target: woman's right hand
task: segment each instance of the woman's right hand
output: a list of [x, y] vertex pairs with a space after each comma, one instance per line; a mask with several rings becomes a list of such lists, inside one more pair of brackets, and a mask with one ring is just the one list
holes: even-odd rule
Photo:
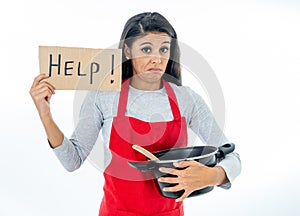
[[50, 106], [50, 101], [53, 94], [55, 94], [55, 89], [52, 85], [45, 81], [43, 81], [44, 79], [49, 78], [49, 76], [45, 74], [41, 74], [36, 77], [35, 78], [32, 85], [30, 90], [30, 94], [32, 98], [39, 113], [41, 119], [48, 117], [51, 117]]

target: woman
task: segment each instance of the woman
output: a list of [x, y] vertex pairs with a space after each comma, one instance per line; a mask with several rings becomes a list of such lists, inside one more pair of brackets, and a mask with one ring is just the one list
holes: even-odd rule
[[194, 191], [209, 186], [217, 185], [228, 189], [231, 183], [240, 172], [240, 161], [237, 153], [231, 153], [215, 167], [211, 168], [194, 161], [186, 161], [175, 164], [179, 169], [161, 168], [162, 172], [173, 174], [177, 176], [172, 178], [159, 178], [160, 182], [177, 183], [174, 187], [165, 188], [166, 191], [176, 191], [185, 190], [184, 194], [178, 199], [167, 198], [160, 195], [154, 181], [128, 165], [128, 160], [135, 161], [146, 160], [144, 156], [132, 149], [132, 144], [138, 144], [153, 152], [169, 148], [188, 145], [187, 136], [187, 127], [191, 128], [205, 143], [218, 146], [228, 142], [216, 123], [209, 109], [199, 95], [187, 87], [181, 86], [181, 73], [179, 61], [179, 49], [176, 32], [167, 20], [161, 15], [157, 13], [143, 13], [132, 17], [127, 21], [122, 34], [119, 46], [123, 51], [122, 77], [123, 81], [121, 92], [90, 92], [85, 99], [81, 109], [79, 121], [71, 138], [66, 138], [52, 119], [49, 104], [51, 98], [54, 93], [54, 87], [48, 83], [40, 82], [49, 76], [41, 75], [36, 77], [31, 88], [30, 93], [34, 101], [45, 129], [50, 144], [62, 164], [67, 170], [72, 171], [80, 167], [94, 146], [100, 130], [104, 141], [105, 171], [104, 195], [98, 215], [136, 215], [179, 216], [183, 215], [183, 200]]

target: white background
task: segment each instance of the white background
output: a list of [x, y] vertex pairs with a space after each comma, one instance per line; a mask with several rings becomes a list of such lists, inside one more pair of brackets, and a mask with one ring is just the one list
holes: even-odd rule
[[[186, 199], [185, 204], [186, 215], [232, 215], [236, 216], [273, 215], [300, 215], [299, 198], [300, 189], [299, 182], [300, 173], [299, 163], [300, 113], [299, 87], [300, 75], [300, 3], [295, 0], [270, 0], [252, 1], [248, 0], [180, 1], [163, 1], [159, 0], [145, 1], [132, 0], [128, 1], [64, 0], [41, 1], [35, 0], [1, 1], [0, 14], [1, 25], [0, 56], [1, 65], [0, 92], [1, 103], [0, 122], [0, 216], [7, 216], [48, 216], [52, 215], [97, 216], [102, 194], [103, 177], [101, 172], [93, 167], [88, 160], [79, 170], [72, 173], [65, 171], [46, 142], [46, 137], [32, 101], [28, 92], [34, 77], [39, 73], [38, 62], [38, 45], [44, 45], [104, 48], [118, 42], [124, 25], [128, 18], [138, 13], [146, 11], [158, 11], [168, 19], [176, 30], [180, 41], [192, 47], [202, 55], [213, 69], [222, 87], [226, 105], [226, 123], [225, 132], [230, 139], [237, 144], [237, 150], [241, 156], [243, 167], [242, 173], [236, 180], [229, 191], [217, 188], [212, 192], [201, 197]], [[57, 91], [52, 100], [52, 113], [57, 123], [66, 135], [70, 136], [74, 128], [73, 111], [74, 91]], [[188, 85], [194, 80], [187, 75], [183, 84]]]

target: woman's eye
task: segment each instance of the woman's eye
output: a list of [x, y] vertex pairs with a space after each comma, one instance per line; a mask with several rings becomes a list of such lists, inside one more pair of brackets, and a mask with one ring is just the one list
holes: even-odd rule
[[143, 47], [145, 48], [142, 48], [142, 52], [148, 54], [152, 53], [151, 52], [151, 48], [147, 47]]
[[170, 50], [169, 49], [168, 47], [164, 47], [160, 49], [161, 53], [166, 53]]

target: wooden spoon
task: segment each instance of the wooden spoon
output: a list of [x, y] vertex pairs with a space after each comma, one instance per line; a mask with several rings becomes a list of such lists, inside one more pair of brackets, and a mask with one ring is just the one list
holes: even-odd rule
[[138, 145], [134, 145], [136, 144], [132, 145], [132, 148], [146, 156], [148, 158], [152, 160], [159, 160], [157, 157], [150, 152], [144, 148]]

